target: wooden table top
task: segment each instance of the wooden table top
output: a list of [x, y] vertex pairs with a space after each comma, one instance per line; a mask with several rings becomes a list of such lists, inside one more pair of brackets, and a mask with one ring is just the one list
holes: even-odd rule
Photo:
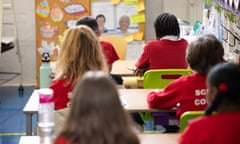
[[[129, 70], [129, 68], [131, 68], [135, 69], [135, 66], [136, 60], [118, 60], [114, 62], [112, 66], [112, 70], [111, 73], [114, 74], [120, 75], [123, 76], [134, 76], [134, 74], [132, 70]], [[52, 62], [50, 63], [52, 70], [52, 72], [55, 73], [56, 66], [56, 62]]]
[[181, 134], [179, 133], [161, 133], [163, 134], [159, 133], [161, 134], [139, 134], [140, 143], [143, 144], [177, 144], [178, 142], [179, 137], [180, 139]]
[[[178, 140], [181, 134], [179, 133], [160, 133], [158, 134], [138, 134], [140, 141], [141, 144], [177, 144], [178, 142]], [[40, 144], [40, 140], [39, 136], [21, 136], [19, 142], [19, 144]]]
[[119, 61], [115, 61], [113, 64], [111, 73], [114, 74], [120, 75], [123, 76], [134, 76], [134, 74], [132, 70], [129, 70], [129, 68], [131, 68], [135, 69], [135, 66], [136, 60], [117, 60]]
[[[129, 111], [135, 111], [139, 112], [144, 111], [175, 111], [173, 110], [161, 110], [153, 109], [149, 108], [147, 102], [146, 103], [147, 95], [148, 93], [155, 89], [119, 89], [119, 93], [122, 100], [123, 99], [126, 103], [127, 104], [125, 108]], [[39, 100], [38, 91], [37, 89], [33, 91], [33, 92], [26, 104], [23, 110], [24, 113], [36, 113], [38, 112], [39, 104]]]
[[152, 112], [156, 111], [169, 112], [175, 112], [175, 110], [171, 109], [162, 110], [149, 108], [147, 102], [147, 95], [149, 92], [154, 90], [159, 91], [158, 89], [119, 89], [120, 97], [122, 99], [126, 101], [127, 105], [125, 108], [129, 111], [134, 112], [144, 112], [148, 111]]

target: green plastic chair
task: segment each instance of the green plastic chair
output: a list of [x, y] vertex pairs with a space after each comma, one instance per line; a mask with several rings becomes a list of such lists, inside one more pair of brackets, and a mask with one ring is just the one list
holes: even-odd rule
[[196, 118], [204, 114], [204, 111], [189, 111], [185, 112], [181, 115], [180, 120], [180, 129], [179, 129], [181, 133], [184, 129], [185, 129], [188, 124], [189, 120]]
[[182, 76], [188, 75], [192, 73], [192, 70], [188, 69], [152, 69], [154, 70], [149, 70], [144, 73], [144, 88], [146, 89], [150, 89], [154, 88], [161, 89], [165, 88], [170, 82]]

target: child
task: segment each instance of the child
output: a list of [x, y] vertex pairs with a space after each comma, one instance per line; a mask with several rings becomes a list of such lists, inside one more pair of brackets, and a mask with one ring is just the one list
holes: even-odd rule
[[55, 108], [56, 110], [61, 109], [67, 107], [67, 104], [71, 95], [72, 90], [77, 80], [80, 79], [85, 72], [91, 70], [100, 70], [104, 71], [108, 74], [107, 65], [101, 47], [96, 36], [91, 29], [86, 26], [77, 26], [79, 27], [70, 28], [67, 33], [61, 45], [61, 51], [56, 66], [56, 76], [50, 87], [54, 92], [54, 96]]
[[[112, 69], [112, 64], [117, 60], [119, 59], [119, 56], [118, 56], [116, 51], [112, 44], [106, 41], [100, 41], [100, 44], [102, 48], [104, 54], [106, 58], [109, 70], [110, 73]], [[77, 25], [85, 25], [89, 27], [94, 31], [97, 36], [100, 36], [101, 32], [100, 32], [98, 24], [96, 20], [96, 19], [93, 18], [89, 16], [86, 16], [81, 18], [77, 21]], [[122, 84], [122, 80], [120, 76], [116, 75], [111, 75], [117, 83], [118, 84]]]
[[144, 72], [149, 69], [175, 68], [187, 68], [187, 64], [185, 60], [185, 54], [188, 43], [185, 39], [179, 38], [180, 34], [180, 30], [179, 25], [177, 18], [173, 15], [168, 13], [161, 13], [157, 18], [154, 23], [154, 26], [157, 39], [149, 41], [145, 46], [142, 54], [135, 65], [137, 69], [135, 70], [135, 74], [139, 76], [143, 76]]
[[222, 45], [220, 41], [213, 35], [205, 35], [192, 42], [189, 46], [187, 50], [186, 59], [190, 67], [194, 72], [188, 76], [182, 77], [170, 83], [164, 90], [160, 91], [153, 91], [148, 94], [147, 100], [149, 107], [153, 108], [162, 109], [168, 109], [172, 108], [177, 107], [177, 118], [180, 118], [181, 114], [187, 111], [201, 110], [205, 109], [207, 105], [206, 96], [207, 92], [206, 87], [206, 76], [210, 68], [216, 64], [223, 61], [224, 50]]
[[66, 120], [65, 125], [62, 131], [55, 141], [55, 144], [119, 144], [139, 144], [138, 138], [133, 131], [130, 125], [130, 120], [128, 115], [122, 106], [119, 98], [119, 94], [117, 90], [116, 86], [112, 80], [107, 76], [103, 73], [98, 71], [90, 71], [85, 74], [81, 80], [77, 84], [73, 92], [73, 101], [71, 107], [70, 112]]
[[[240, 67], [238, 64], [225, 63], [216, 65], [209, 73], [207, 80], [208, 91], [207, 98], [209, 105], [205, 113], [205, 116], [195, 119], [190, 122], [188, 126], [183, 133], [180, 139], [180, 144], [198, 144], [202, 143], [207, 144], [239, 144], [240, 142], [239, 134], [240, 126], [239, 124], [240, 120], [240, 88], [239, 90], [240, 82]], [[212, 112], [217, 112], [213, 114]]]

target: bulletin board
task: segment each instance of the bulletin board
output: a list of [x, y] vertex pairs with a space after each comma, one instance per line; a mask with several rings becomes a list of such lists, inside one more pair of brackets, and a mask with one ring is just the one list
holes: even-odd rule
[[[35, 6], [36, 28], [36, 73], [37, 87], [39, 87], [39, 70], [41, 63], [41, 55], [39, 51], [41, 48], [46, 47], [52, 50], [56, 48], [60, 43], [62, 41], [63, 35], [67, 28], [73, 26], [71, 25], [75, 25], [76, 20], [83, 16], [87, 16], [90, 15], [90, 0], [35, 0]], [[51, 57], [52, 62], [53, 61], [57, 60], [56, 59], [55, 49]]]
[[138, 41], [144, 40], [145, 30], [145, 0], [35, 0], [36, 34], [36, 73], [37, 87], [39, 87], [39, 71], [41, 64], [41, 52], [43, 47], [53, 50], [53, 54], [51, 56], [51, 61], [55, 61], [57, 57], [56, 58], [55, 50], [60, 44], [63, 38], [63, 35], [66, 29], [76, 24], [76, 22], [80, 17], [85, 16], [95, 16], [100, 13], [104, 14], [110, 21], [110, 28], [115, 29], [118, 25], [118, 21], [121, 15], [128, 15], [131, 20], [131, 27], [137, 26], [137, 30], [133, 34], [129, 35], [125, 38], [127, 42], [131, 41], [140, 40]]

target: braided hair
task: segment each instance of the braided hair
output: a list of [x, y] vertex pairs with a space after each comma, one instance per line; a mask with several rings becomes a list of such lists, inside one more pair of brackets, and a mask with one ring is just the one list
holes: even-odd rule
[[225, 101], [232, 105], [239, 107], [240, 103], [240, 88], [239, 90], [240, 84], [240, 66], [239, 64], [227, 63], [220, 63], [222, 64], [218, 64], [212, 68], [208, 74], [207, 80], [208, 78], [208, 83], [212, 86], [217, 88], [217, 93], [211, 104], [210, 103], [205, 112], [205, 115], [209, 115], [213, 113], [212, 112], [217, 110], [219, 106], [219, 104]]

